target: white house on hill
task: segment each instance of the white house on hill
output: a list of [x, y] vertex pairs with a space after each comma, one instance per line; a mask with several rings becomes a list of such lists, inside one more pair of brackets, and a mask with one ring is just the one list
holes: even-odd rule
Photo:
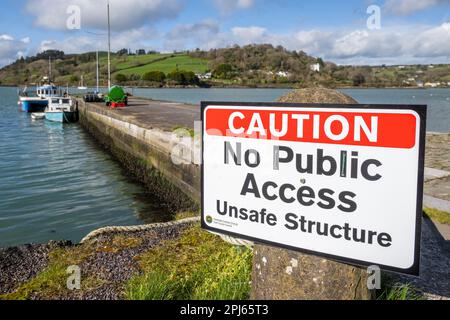
[[321, 68], [320, 64], [318, 63], [314, 64], [313, 63], [310, 67], [311, 71], [316, 72], [320, 72]]

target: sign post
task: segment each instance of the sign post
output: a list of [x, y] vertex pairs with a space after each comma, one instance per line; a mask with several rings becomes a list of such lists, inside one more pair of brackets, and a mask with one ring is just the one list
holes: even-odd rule
[[420, 235], [421, 227], [426, 106], [371, 105], [329, 105], [307, 104], [202, 102], [203, 135], [203, 162], [202, 227], [208, 230], [277, 247], [306, 253], [356, 266], [376, 265], [385, 270], [417, 275], [419, 270]]

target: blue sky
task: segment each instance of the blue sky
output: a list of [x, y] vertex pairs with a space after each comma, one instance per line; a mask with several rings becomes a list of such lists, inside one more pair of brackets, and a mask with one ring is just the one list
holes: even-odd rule
[[[384, 0], [380, 1], [352, 0], [341, 1], [247, 0], [110, 0], [113, 29], [113, 49], [125, 48], [167, 51], [199, 48], [206, 49], [229, 46], [234, 44], [267, 43], [284, 46], [292, 50], [302, 50], [312, 55], [321, 57], [339, 64], [377, 64], [450, 63], [450, 0]], [[0, 66], [9, 63], [22, 55], [31, 55], [46, 49], [59, 49], [69, 53], [75, 53], [106, 48], [105, 36], [93, 36], [92, 33], [105, 33], [105, 0], [5, 0], [0, 3]], [[67, 21], [70, 15], [67, 10], [70, 5], [75, 5], [79, 8], [81, 29], [67, 30]], [[371, 15], [366, 12], [369, 5], [377, 5], [380, 10], [380, 28], [368, 28], [367, 21]]]

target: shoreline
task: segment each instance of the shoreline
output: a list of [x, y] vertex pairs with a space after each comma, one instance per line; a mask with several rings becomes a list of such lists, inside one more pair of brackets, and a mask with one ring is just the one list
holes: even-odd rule
[[[288, 89], [292, 90], [304, 88], [303, 86], [299, 87], [294, 84], [286, 86], [255, 86], [233, 85], [223, 85], [201, 86], [136, 86], [124, 84], [120, 85], [125, 88], [146, 89]], [[416, 90], [427, 90], [446, 89], [450, 89], [450, 86], [438, 87], [432, 88], [434, 87], [387, 87], [365, 86], [336, 86], [329, 89], [341, 90], [342, 89], [365, 89], [378, 90], [376, 89], [385, 90], [395, 89]], [[24, 84], [18, 84], [12, 85], [2, 84], [0, 87], [9, 88], [19, 88], [27, 86], [35, 86], [35, 84], [30, 85]], [[98, 86], [102, 89], [107, 89], [107, 86]], [[69, 86], [69, 88], [77, 88], [74, 86]], [[92, 89], [96, 88], [93, 85]]]

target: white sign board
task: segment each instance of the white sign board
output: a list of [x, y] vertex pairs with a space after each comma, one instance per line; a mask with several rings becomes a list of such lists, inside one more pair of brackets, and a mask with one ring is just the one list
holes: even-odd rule
[[202, 107], [203, 133], [203, 162], [202, 227], [208, 230], [258, 242], [319, 255], [357, 265], [377, 265], [385, 269], [418, 275], [422, 205], [426, 106], [335, 105], [256, 103], [225, 103], [203, 102]]

